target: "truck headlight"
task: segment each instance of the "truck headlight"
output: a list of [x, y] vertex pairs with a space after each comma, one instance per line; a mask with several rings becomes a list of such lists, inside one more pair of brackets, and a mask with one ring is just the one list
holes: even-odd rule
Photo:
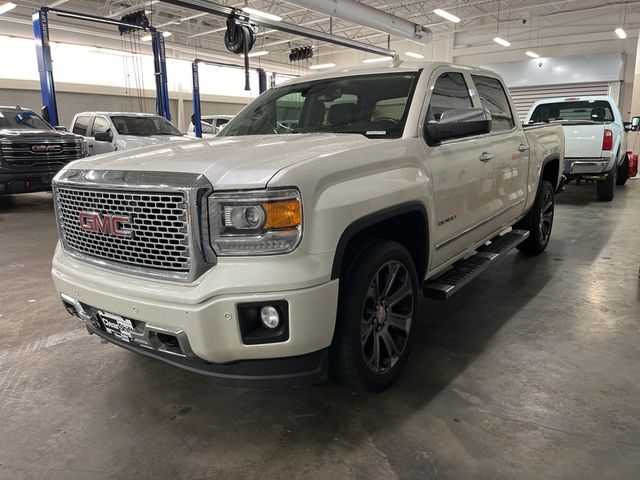
[[277, 190], [240, 191], [215, 193], [209, 197], [210, 236], [213, 248], [217, 255], [262, 255], [288, 253], [296, 248], [302, 238], [302, 206], [300, 192], [294, 189]]
[[81, 148], [81, 156], [84, 157], [88, 156], [89, 152], [88, 142], [86, 140], [82, 139], [80, 140]]

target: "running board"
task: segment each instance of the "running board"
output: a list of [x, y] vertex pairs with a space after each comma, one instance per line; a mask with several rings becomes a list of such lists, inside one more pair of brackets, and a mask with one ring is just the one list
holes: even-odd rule
[[439, 300], [447, 300], [456, 292], [494, 263], [502, 258], [519, 244], [528, 238], [530, 232], [523, 230], [513, 230], [493, 240], [490, 244], [480, 247], [474, 255], [455, 264], [448, 270], [436, 278], [425, 281], [423, 285], [423, 292], [426, 297]]

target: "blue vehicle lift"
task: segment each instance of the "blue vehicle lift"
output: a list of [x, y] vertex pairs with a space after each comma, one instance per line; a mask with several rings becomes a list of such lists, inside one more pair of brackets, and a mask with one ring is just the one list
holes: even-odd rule
[[54, 126], [59, 124], [52, 60], [50, 46], [50, 39], [48, 19], [50, 12], [59, 16], [129, 28], [130, 29], [150, 31], [152, 38], [152, 48], [154, 60], [154, 70], [156, 89], [156, 113], [171, 121], [167, 76], [165, 46], [162, 34], [154, 27], [145, 27], [135, 24], [93, 15], [46, 7], [43, 7], [33, 13], [32, 20], [34, 32], [44, 114], [48, 122]]
[[[193, 97], [193, 116], [194, 132], [196, 137], [202, 138], [201, 107], [199, 76], [199, 64], [204, 64], [216, 66], [222, 66], [236, 68], [244, 68], [234, 64], [229, 63], [201, 60], [203, 59], [196, 59], [192, 64]], [[267, 79], [265, 70], [261, 68], [257, 68], [259, 80], [259, 93], [262, 94], [267, 88]]]

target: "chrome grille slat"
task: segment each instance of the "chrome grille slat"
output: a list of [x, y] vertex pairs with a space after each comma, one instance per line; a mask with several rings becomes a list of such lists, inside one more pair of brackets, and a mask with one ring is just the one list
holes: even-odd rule
[[[170, 272], [188, 272], [191, 267], [191, 258], [187, 209], [188, 200], [183, 192], [137, 191], [82, 188], [58, 186], [55, 191], [59, 222], [64, 246], [82, 254], [108, 261], [126, 265]], [[130, 222], [121, 226], [133, 232], [132, 238], [120, 237], [98, 232], [89, 232], [80, 228], [79, 215], [82, 211], [110, 215], [121, 215], [130, 217]]]

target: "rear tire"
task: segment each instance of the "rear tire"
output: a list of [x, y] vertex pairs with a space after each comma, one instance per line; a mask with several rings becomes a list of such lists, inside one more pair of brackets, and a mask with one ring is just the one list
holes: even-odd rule
[[629, 160], [627, 155], [625, 155], [622, 164], [618, 167], [616, 183], [618, 185], [624, 185], [627, 181], [629, 177]]
[[547, 247], [551, 234], [553, 224], [555, 204], [554, 187], [548, 180], [542, 180], [533, 206], [524, 218], [514, 225], [514, 229], [523, 229], [529, 231], [529, 237], [523, 242], [516, 247], [522, 252], [531, 255], [536, 255], [542, 253]]
[[605, 179], [597, 182], [597, 196], [598, 200], [603, 201], [612, 201], [614, 197], [617, 173], [618, 169], [614, 167], [607, 175]]
[[366, 390], [377, 392], [387, 389], [398, 377], [408, 357], [419, 313], [418, 277], [412, 257], [404, 246], [396, 242], [385, 240], [373, 240], [362, 246], [340, 276], [340, 293], [336, 329], [330, 352], [330, 371], [336, 381], [355, 390]]

